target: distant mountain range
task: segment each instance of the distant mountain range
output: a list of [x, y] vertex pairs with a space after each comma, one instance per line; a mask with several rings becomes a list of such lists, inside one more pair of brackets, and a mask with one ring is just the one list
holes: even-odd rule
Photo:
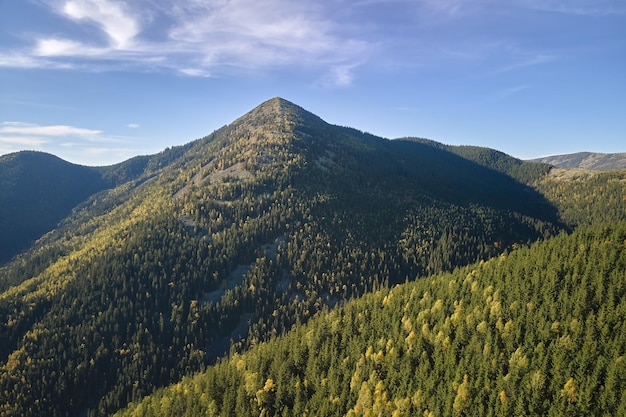
[[562, 168], [582, 168], [592, 170], [607, 170], [626, 169], [626, 153], [614, 153], [608, 154], [602, 153], [581, 152], [577, 153], [550, 156], [534, 159], [530, 162], [536, 162], [545, 163]]

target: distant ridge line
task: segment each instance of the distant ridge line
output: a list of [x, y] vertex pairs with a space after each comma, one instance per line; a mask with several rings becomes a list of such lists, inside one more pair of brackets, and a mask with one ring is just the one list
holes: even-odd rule
[[538, 162], [550, 164], [560, 168], [582, 168], [592, 170], [613, 170], [626, 169], [626, 153], [604, 153], [582, 152], [577, 153], [548, 156], [529, 160], [532, 162]]

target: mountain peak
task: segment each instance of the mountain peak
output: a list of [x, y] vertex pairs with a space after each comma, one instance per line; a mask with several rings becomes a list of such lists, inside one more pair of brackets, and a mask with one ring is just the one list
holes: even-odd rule
[[303, 110], [301, 107], [279, 96], [269, 99], [257, 106], [257, 108], [265, 108], [272, 109], [276, 111], [284, 111], [290, 109], [296, 109]]
[[284, 124], [287, 120], [294, 121], [299, 119], [300, 121], [313, 119], [317, 121], [321, 120], [318, 116], [287, 100], [280, 97], [274, 97], [260, 104], [256, 107], [233, 122], [233, 124], [247, 124], [255, 126], [262, 124], [273, 123]]

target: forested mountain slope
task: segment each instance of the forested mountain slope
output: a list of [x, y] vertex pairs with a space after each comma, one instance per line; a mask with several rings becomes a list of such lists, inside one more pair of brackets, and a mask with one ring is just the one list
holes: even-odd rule
[[8, 416], [40, 416], [107, 415], [165, 385], [205, 367], [230, 348], [241, 349], [288, 330], [294, 323], [304, 322], [325, 308], [383, 287], [495, 256], [512, 247], [556, 234], [561, 227], [556, 208], [532, 188], [510, 175], [427, 143], [385, 140], [351, 129], [331, 125], [291, 103], [277, 98], [270, 100], [229, 125], [196, 142], [106, 172], [121, 185], [93, 195], [30, 251], [0, 269], [0, 281], [8, 283], [0, 301], [0, 414]]
[[[610, 170], [571, 168], [559, 168], [543, 162], [531, 163], [514, 158], [499, 151], [487, 148], [472, 146], [457, 146], [447, 145], [421, 138], [406, 138], [400, 140], [408, 140], [426, 144], [449, 151], [484, 166], [506, 174], [525, 184], [530, 185], [558, 210], [559, 219], [571, 229], [580, 226], [611, 223], [626, 221], [626, 169]], [[610, 154], [617, 157], [622, 154]]]
[[530, 163], [513, 157], [497, 150], [483, 147], [464, 145], [457, 146], [453, 145], [448, 145], [427, 139], [410, 137], [408, 138], [397, 139], [397, 141], [410, 141], [424, 144], [453, 153], [481, 165], [505, 174], [525, 184], [531, 184], [541, 179], [549, 172], [551, 168], [549, 164], [538, 162]]
[[549, 173], [534, 183], [534, 188], [543, 195], [558, 209], [560, 218], [570, 227], [584, 226], [594, 224], [602, 224], [626, 221], [626, 170], [616, 170], [607, 172], [572, 169], [552, 168]]
[[241, 355], [236, 354], [217, 365], [132, 405], [117, 417], [306, 415], [323, 416], [499, 416], [626, 415], [626, 222], [610, 226], [594, 226], [526, 247], [481, 263], [367, 295], [293, 330], [287, 335], [258, 346]]
[[[93, 195], [125, 183], [138, 183], [150, 177], [157, 170], [181, 155], [186, 147], [174, 147], [157, 154], [149, 156], [139, 156], [115, 165], [102, 167], [90, 167], [73, 164], [47, 153], [31, 151], [24, 151], [0, 156], [0, 265], [27, 248], [38, 238], [57, 227], [60, 222], [70, 215], [75, 208]], [[6, 282], [0, 282], [0, 289], [6, 287]]]

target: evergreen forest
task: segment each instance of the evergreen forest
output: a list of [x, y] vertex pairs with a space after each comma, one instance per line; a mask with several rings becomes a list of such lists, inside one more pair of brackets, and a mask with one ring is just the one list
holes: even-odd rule
[[323, 416], [501, 416], [626, 415], [626, 284], [626, 223], [589, 227], [504, 254], [490, 260], [375, 292], [322, 315], [282, 336], [242, 354], [233, 353], [227, 360], [137, 402], [116, 416], [217, 416], [300, 415]]

